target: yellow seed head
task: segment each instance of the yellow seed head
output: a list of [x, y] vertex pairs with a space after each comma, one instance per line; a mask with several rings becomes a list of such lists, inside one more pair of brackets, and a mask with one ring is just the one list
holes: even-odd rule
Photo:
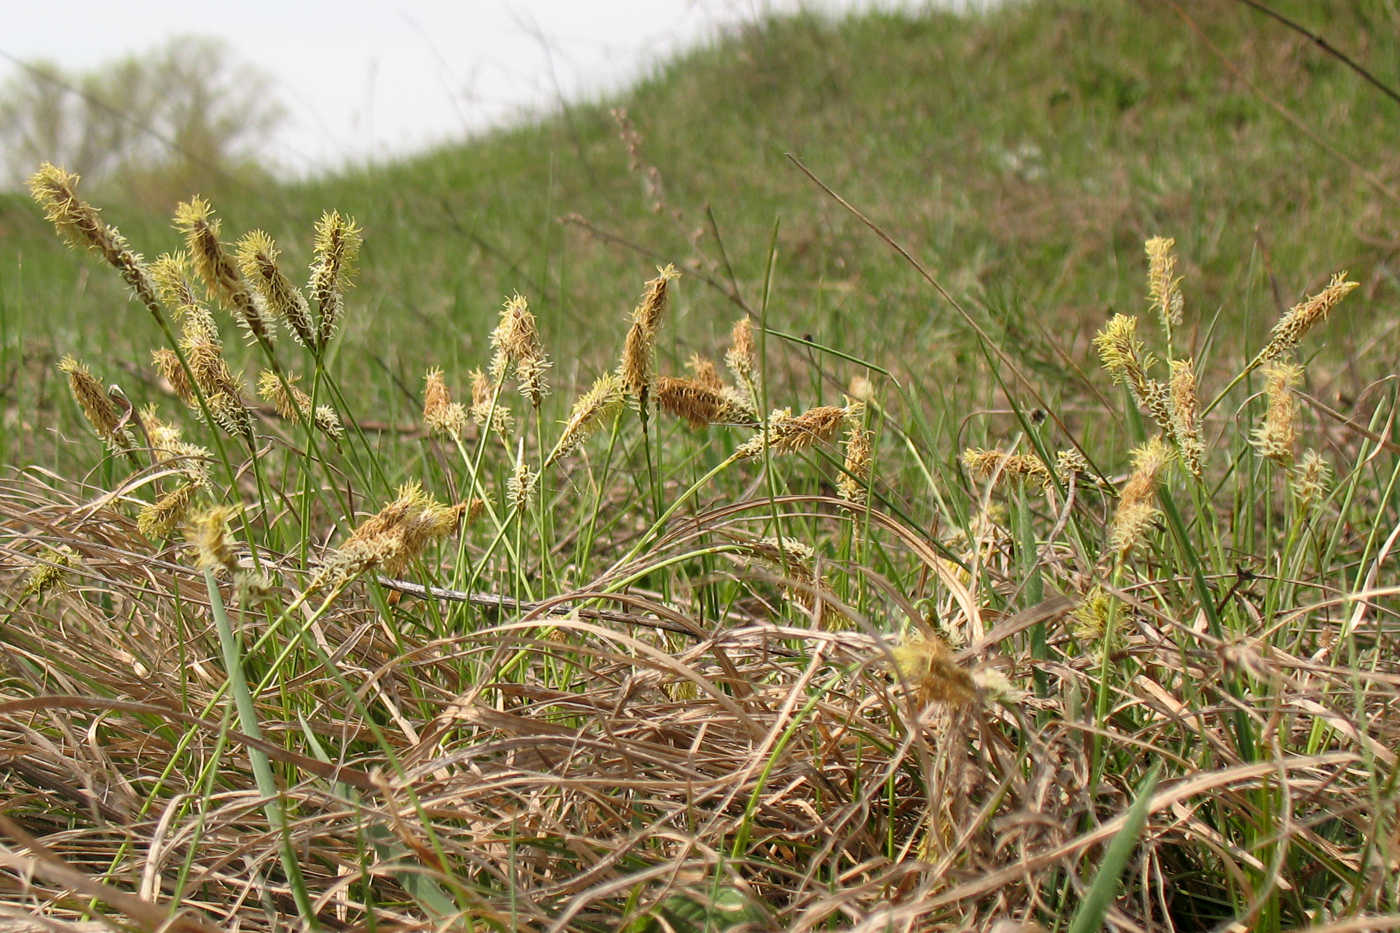
[[261, 300], [252, 293], [219, 239], [221, 224], [215, 216], [209, 203], [196, 195], [191, 200], [178, 204], [175, 213], [175, 226], [185, 235], [187, 248], [192, 259], [195, 270], [210, 292], [235, 311], [240, 322], [252, 337], [265, 341], [269, 336]]
[[53, 223], [58, 233], [72, 246], [96, 252], [117, 270], [137, 298], [153, 315], [160, 317], [162, 310], [150, 273], [140, 254], [133, 251], [116, 227], [103, 223], [98, 210], [78, 197], [75, 191], [80, 177], [45, 161], [27, 182], [33, 199], [44, 209], [46, 219]]
[[523, 514], [526, 510], [538, 480], [538, 473], [530, 470], [525, 463], [524, 452], [524, 442], [523, 437], [519, 443], [516, 461], [512, 474], [507, 481], [507, 500], [516, 511]]
[[441, 433], [458, 440], [464, 435], [468, 419], [467, 411], [461, 403], [453, 402], [445, 382], [443, 371], [439, 368], [431, 368], [425, 376], [423, 420], [430, 433]]
[[261, 230], [255, 230], [240, 238], [236, 247], [236, 257], [239, 270], [246, 281], [250, 283], [271, 315], [284, 321], [294, 340], [303, 347], [314, 349], [316, 345], [316, 333], [306, 299], [280, 269], [277, 263], [279, 251], [271, 237]]
[[1115, 382], [1127, 385], [1140, 406], [1168, 437], [1172, 436], [1172, 420], [1167, 388], [1147, 375], [1155, 360], [1136, 336], [1137, 316], [1116, 314], [1093, 340], [1103, 366]]
[[698, 354], [693, 354], [687, 362], [687, 367], [691, 372], [691, 379], [695, 382], [717, 391], [724, 389], [724, 384], [718, 373], [714, 362]]
[[1290, 484], [1300, 509], [1305, 513], [1317, 507], [1326, 496], [1331, 477], [1331, 471], [1327, 461], [1315, 450], [1310, 448], [1305, 450], [1290, 475]]
[[964, 466], [974, 478], [982, 482], [1013, 478], [1033, 480], [1044, 486], [1052, 482], [1051, 472], [1038, 457], [1024, 454], [1009, 454], [1001, 451], [982, 448], [968, 448], [963, 452], [962, 459]]
[[976, 685], [970, 674], [957, 664], [946, 642], [936, 636], [915, 633], [906, 637], [892, 652], [899, 677], [904, 684], [913, 689], [921, 705], [936, 702], [955, 709], [970, 706], [977, 698]]
[[491, 345], [494, 351], [491, 366], [491, 377], [499, 381], [509, 364], [514, 363], [517, 384], [522, 394], [537, 408], [549, 390], [543, 378], [551, 364], [543, 350], [536, 320], [525, 298], [517, 294], [508, 299], [503, 308], [496, 328], [491, 337]]
[[153, 503], [145, 506], [138, 512], [138, 531], [149, 540], [156, 541], [167, 537], [185, 520], [199, 487], [195, 484], [186, 482], [179, 485]]
[[331, 578], [348, 579], [377, 566], [389, 575], [397, 573], [423, 553], [428, 545], [452, 532], [457, 525], [466, 507], [442, 505], [425, 493], [416, 481], [399, 487], [396, 498], [358, 526], [344, 544], [327, 562], [327, 573]]
[[600, 427], [622, 404], [625, 390], [621, 380], [615, 373], [609, 372], [599, 377], [588, 391], [577, 400], [565, 424], [558, 441], [546, 462], [547, 467], [574, 450], [590, 435]]
[[232, 573], [237, 570], [237, 559], [234, 551], [235, 545], [229, 529], [229, 520], [237, 513], [237, 509], [227, 506], [215, 506], [194, 515], [185, 527], [186, 540], [195, 554], [198, 568], [216, 571], [222, 569]]
[[1159, 435], [1132, 451], [1134, 468], [1120, 494], [1120, 500], [1110, 526], [1109, 543], [1114, 551], [1125, 555], [1143, 541], [1158, 513], [1155, 503], [1156, 491], [1161, 472], [1171, 460], [1172, 451]]
[[362, 240], [362, 231], [354, 220], [335, 211], [330, 211], [323, 214], [315, 226], [314, 253], [308, 290], [311, 299], [318, 306], [317, 346], [323, 350], [333, 337], [343, 316], [344, 294], [353, 284], [355, 266]]
[[746, 316], [737, 320], [732, 328], [730, 345], [725, 356], [725, 364], [741, 387], [756, 383], [757, 367], [751, 320]]
[[1149, 262], [1148, 285], [1149, 301], [1163, 323], [1165, 329], [1170, 333], [1170, 328], [1182, 322], [1183, 299], [1180, 290], [1180, 279], [1176, 273], [1176, 260], [1172, 250], [1176, 242], [1172, 238], [1153, 237], [1146, 241], [1145, 249]]
[[1299, 365], [1278, 360], [1272, 360], [1265, 364], [1264, 371], [1267, 408], [1264, 418], [1256, 427], [1251, 436], [1251, 443], [1260, 456], [1283, 465], [1292, 463], [1297, 431], [1298, 409], [1294, 388], [1302, 382], [1303, 370]]
[[181, 251], [176, 253], [163, 253], [151, 264], [151, 274], [161, 299], [167, 305], [173, 309], [176, 320], [180, 320], [189, 308], [200, 308], [201, 303], [190, 281], [191, 270], [188, 254]]
[[845, 444], [845, 453], [842, 473], [837, 482], [837, 490], [840, 497], [855, 504], [864, 504], [867, 499], [867, 491], [871, 481], [872, 434], [862, 426], [858, 419], [850, 419], [850, 425]]
[[37, 595], [41, 600], [51, 594], [65, 592], [69, 587], [68, 580], [72, 569], [78, 559], [77, 553], [67, 545], [62, 545], [56, 548], [47, 547], [36, 557], [19, 590], [20, 601]]
[[1360, 283], [1349, 281], [1345, 271], [1333, 275], [1327, 287], [1321, 292], [1294, 306], [1277, 322], [1271, 332], [1270, 340], [1259, 356], [1262, 361], [1277, 359], [1289, 353], [1314, 326], [1326, 320], [1332, 309]]
[[1171, 361], [1170, 366], [1171, 373], [1169, 399], [1173, 437], [1180, 451], [1182, 462], [1197, 479], [1201, 479], [1204, 447], [1199, 415], [1200, 408], [1197, 383], [1193, 362], [1189, 359]]
[[495, 397], [494, 384], [487, 374], [478, 369], [472, 371], [472, 402], [470, 413], [473, 421], [485, 429], [496, 433], [503, 438], [508, 437], [513, 429], [514, 421], [512, 413]]

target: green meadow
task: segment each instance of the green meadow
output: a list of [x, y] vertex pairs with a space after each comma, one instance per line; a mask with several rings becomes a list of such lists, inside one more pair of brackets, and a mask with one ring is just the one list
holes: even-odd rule
[[1325, 44], [1242, 2], [1032, 2], [976, 13], [767, 18], [662, 65], [629, 91], [400, 161], [295, 182], [222, 176], [205, 191], [174, 190], [159, 177], [92, 186], [48, 165], [0, 209], [0, 917], [133, 929], [927, 930], [1375, 930], [1400, 928], [1400, 855], [1395, 750], [1400, 739], [1396, 253], [1400, 248], [1400, 12], [1383, 0], [1274, 4]]

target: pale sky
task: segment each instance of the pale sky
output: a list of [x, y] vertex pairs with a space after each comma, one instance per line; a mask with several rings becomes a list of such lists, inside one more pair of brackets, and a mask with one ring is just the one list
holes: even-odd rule
[[[908, 0], [487, 0], [374, 3], [363, 0], [241, 0], [236, 3], [53, 0], [10, 7], [0, 45], [0, 81], [15, 68], [9, 59], [43, 58], [77, 69], [153, 47], [176, 34], [212, 35], [227, 40], [237, 56], [262, 68], [274, 78], [290, 116], [269, 156], [296, 173], [403, 153], [551, 108], [560, 96], [570, 99], [624, 87], [656, 63], [712, 36], [718, 29], [752, 19], [765, 11], [789, 11], [802, 7], [836, 14], [855, 9], [923, 6]], [[964, 6], [978, 0], [943, 0], [941, 6]]]

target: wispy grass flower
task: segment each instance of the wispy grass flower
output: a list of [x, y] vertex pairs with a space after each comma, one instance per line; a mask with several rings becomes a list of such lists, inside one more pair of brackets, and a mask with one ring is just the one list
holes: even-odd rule
[[1109, 544], [1113, 551], [1125, 556], [1145, 539], [1148, 530], [1159, 514], [1156, 504], [1156, 492], [1161, 472], [1170, 462], [1172, 455], [1170, 447], [1158, 435], [1132, 451], [1133, 471], [1121, 491], [1118, 505], [1110, 525]]
[[212, 294], [234, 311], [240, 322], [251, 336], [263, 343], [270, 339], [261, 298], [251, 291], [219, 239], [221, 225], [208, 202], [197, 196], [176, 206], [175, 225], [186, 236], [186, 245], [196, 272]]
[[1280, 318], [1271, 331], [1270, 340], [1260, 354], [1259, 361], [1264, 362], [1280, 358], [1293, 350], [1307, 333], [1318, 324], [1326, 320], [1332, 309], [1360, 283], [1347, 280], [1347, 272], [1335, 273], [1324, 290], [1296, 305]]
[[344, 544], [329, 557], [320, 579], [347, 580], [375, 567], [389, 574], [396, 574], [421, 555], [428, 545], [453, 532], [466, 509], [465, 504], [454, 506], [443, 505], [424, 492], [419, 482], [412, 482], [399, 487], [396, 498], [358, 526]]
[[576, 401], [565, 424], [558, 441], [546, 461], [545, 466], [551, 465], [575, 449], [621, 407], [626, 392], [621, 379], [615, 372], [607, 372], [600, 376], [588, 391]]
[[77, 402], [87, 421], [97, 435], [113, 451], [128, 445], [129, 440], [122, 422], [122, 413], [102, 385], [83, 364], [79, 363], [73, 356], [67, 355], [62, 358], [57, 368], [67, 376], [71, 393]]
[[[795, 417], [787, 410], [774, 411], [770, 416], [767, 433], [770, 449], [773, 454], [793, 454], [810, 448], [821, 442], [831, 442], [846, 416], [847, 409], [835, 406], [817, 406]], [[748, 459], [762, 455], [764, 444], [764, 433], [760, 431], [738, 448], [735, 455], [740, 459]]]
[[1283, 465], [1292, 464], [1297, 434], [1298, 406], [1293, 389], [1302, 382], [1303, 370], [1299, 364], [1272, 359], [1264, 367], [1265, 389], [1267, 407], [1264, 417], [1252, 432], [1251, 443], [1259, 456]]
[[1176, 241], [1172, 238], [1152, 237], [1145, 242], [1145, 251], [1149, 262], [1148, 283], [1149, 302], [1161, 321], [1165, 332], [1170, 336], [1172, 328], [1181, 324], [1183, 316], [1183, 301], [1180, 285], [1181, 279], [1176, 273], [1176, 258], [1172, 251]]
[[262, 230], [255, 230], [239, 238], [236, 247], [236, 256], [239, 269], [244, 279], [251, 283], [268, 311], [273, 317], [284, 321], [294, 340], [302, 347], [315, 350], [317, 337], [309, 306], [305, 298], [280, 269], [278, 262], [279, 251], [273, 239]]
[[513, 364], [516, 383], [522, 395], [537, 409], [548, 392], [545, 374], [552, 364], [544, 352], [536, 320], [525, 298], [517, 294], [508, 299], [503, 307], [497, 326], [491, 337], [491, 345], [494, 351], [490, 367], [492, 380], [499, 381], [509, 365]]
[[343, 317], [345, 292], [353, 286], [355, 267], [362, 241], [362, 231], [353, 219], [334, 211], [328, 211], [316, 222], [313, 245], [314, 253], [308, 289], [311, 300], [317, 304], [319, 317], [316, 340], [318, 351], [324, 352], [337, 330]]
[[681, 275], [672, 264], [658, 268], [658, 275], [647, 282], [641, 300], [633, 312], [631, 325], [626, 336], [619, 371], [628, 392], [635, 398], [643, 401], [651, 386], [654, 361], [654, 342], [668, 299], [669, 283]]
[[423, 421], [429, 432], [444, 434], [456, 440], [460, 440], [465, 432], [468, 419], [466, 408], [460, 403], [452, 401], [443, 372], [440, 368], [430, 368], [425, 375]]
[[337, 440], [343, 437], [344, 429], [338, 414], [329, 405], [318, 405], [313, 408], [311, 398], [296, 383], [299, 378], [290, 373], [285, 375], [285, 382], [269, 369], [260, 373], [258, 384], [259, 395], [271, 403], [279, 416], [287, 420], [309, 419], [320, 431]]
[[32, 198], [43, 208], [47, 220], [54, 224], [57, 231], [70, 245], [95, 252], [116, 269], [138, 300], [159, 320], [163, 312], [149, 270], [140, 254], [132, 249], [116, 227], [102, 222], [99, 210], [77, 196], [79, 176], [45, 161], [27, 182]]

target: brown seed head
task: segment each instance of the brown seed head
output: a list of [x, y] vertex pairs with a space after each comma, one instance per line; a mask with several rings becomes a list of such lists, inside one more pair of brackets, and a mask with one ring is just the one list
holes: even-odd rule
[[1134, 469], [1121, 491], [1119, 503], [1110, 526], [1109, 543], [1114, 551], [1125, 555], [1141, 542], [1158, 513], [1155, 500], [1160, 473], [1171, 460], [1171, 450], [1159, 435], [1132, 451]]
[[974, 478], [983, 482], [998, 481], [1002, 479], [1026, 479], [1033, 480], [1044, 486], [1052, 482], [1051, 472], [1037, 456], [1021, 454], [1011, 454], [1001, 451], [982, 448], [967, 448], [962, 455], [963, 464]]
[[464, 405], [452, 401], [445, 382], [443, 371], [439, 368], [431, 368], [425, 376], [423, 420], [430, 433], [443, 433], [459, 441], [465, 432], [468, 416]]
[[[796, 453], [814, 446], [820, 442], [831, 442], [846, 415], [846, 408], [832, 406], [821, 406], [810, 409], [797, 417], [784, 410], [770, 414], [768, 429], [769, 446], [773, 454], [787, 454]], [[735, 451], [740, 460], [762, 455], [765, 434], [761, 431]]]
[[71, 392], [94, 432], [113, 450], [118, 449], [129, 441], [121, 424], [121, 413], [104, 388], [88, 369], [68, 354], [59, 363], [59, 370], [67, 375]]
[[138, 531], [149, 540], [156, 541], [166, 538], [183, 523], [195, 498], [199, 487], [194, 483], [189, 482], [180, 484], [153, 503], [142, 507], [138, 514]]
[[396, 498], [358, 526], [347, 541], [327, 562], [328, 576], [337, 579], [348, 579], [377, 566], [388, 574], [396, 574], [420, 555], [430, 543], [447, 535], [455, 529], [463, 511], [460, 507], [442, 505], [425, 493], [416, 481], [399, 487]]
[[872, 443], [872, 434], [862, 426], [859, 419], [851, 418], [846, 440], [843, 471], [837, 482], [837, 491], [841, 498], [858, 505], [866, 502], [871, 479]]
[[722, 423], [751, 425], [757, 422], [756, 415], [734, 390], [722, 386], [718, 388], [695, 380], [662, 376], [656, 380], [656, 398], [659, 406], [672, 415], [686, 419], [693, 429], [710, 424]]
[[757, 368], [751, 320], [746, 316], [738, 319], [733, 326], [731, 333], [731, 343], [725, 355], [725, 362], [727, 367], [741, 386], [751, 386], [756, 380]]

